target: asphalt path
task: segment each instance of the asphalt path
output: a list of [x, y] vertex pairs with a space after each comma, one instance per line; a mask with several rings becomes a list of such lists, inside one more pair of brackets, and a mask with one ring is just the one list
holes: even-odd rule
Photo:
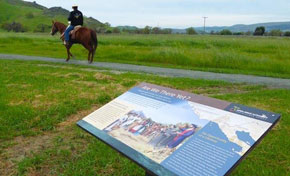
[[220, 80], [228, 82], [237, 83], [244, 83], [260, 85], [264, 85], [275, 88], [281, 88], [290, 89], [290, 79], [286, 79], [267, 77], [249, 75], [233, 74], [228, 74], [208, 72], [179, 69], [166, 68], [145, 66], [136, 65], [105, 62], [95, 62], [89, 65], [87, 61], [71, 59], [68, 63], [63, 59], [50, 58], [46, 57], [28, 56], [20, 55], [4, 54], [0, 54], [0, 59], [11, 60], [37, 61], [42, 61], [54, 63], [63, 63], [88, 66], [101, 68], [122, 71], [126, 71], [142, 73], [146, 73], [165, 76], [174, 77], [181, 77], [198, 79], [213, 80]]

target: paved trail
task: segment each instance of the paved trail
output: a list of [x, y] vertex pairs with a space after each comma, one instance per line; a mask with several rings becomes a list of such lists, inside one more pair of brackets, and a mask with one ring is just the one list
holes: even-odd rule
[[[88, 64], [87, 61], [75, 60], [71, 60], [67, 63], [69, 64], [82, 65], [110, 69], [124, 71], [141, 72], [153, 74], [169, 76], [174, 77], [182, 77], [199, 79], [214, 80], [221, 80], [229, 82], [238, 83], [247, 83], [252, 84], [265, 85], [276, 88], [283, 88], [290, 89], [290, 79], [285, 79], [266, 77], [247, 75], [231, 74], [227, 74], [207, 72], [178, 69], [164, 68], [157, 67], [143, 66], [127, 64], [112, 63], [102, 62], [95, 62], [92, 64]], [[25, 56], [20, 55], [0, 54], [0, 59], [15, 60], [38, 61], [43, 61], [57, 63], [65, 63], [64, 59], [49, 58], [45, 57]]]

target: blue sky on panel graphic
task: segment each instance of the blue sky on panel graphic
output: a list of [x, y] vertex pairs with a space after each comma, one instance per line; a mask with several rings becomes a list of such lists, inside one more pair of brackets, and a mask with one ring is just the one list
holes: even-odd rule
[[[200, 119], [198, 115], [196, 114], [188, 103], [187, 101], [178, 99], [178, 101], [174, 101], [174, 104], [169, 104], [165, 103], [157, 109], [149, 107], [143, 107], [140, 109], [135, 109], [135, 110], [143, 112], [147, 118], [150, 118], [156, 122], [164, 124], [169, 124], [186, 123], [193, 124], [197, 125], [201, 127], [205, 126], [209, 121], [204, 119]], [[118, 99], [129, 102], [130, 103], [131, 102], [127, 100], [131, 100], [133, 96], [138, 96], [138, 100], [139, 102], [143, 102], [145, 104], [150, 104], [145, 102], [149, 101], [151, 102], [151, 104], [156, 104], [151, 101], [156, 101], [158, 100], [153, 100], [146, 97], [141, 96], [134, 93], [127, 92], [118, 98]], [[175, 98], [170, 97], [170, 98], [175, 99]], [[143, 105], [138, 105], [141, 106]]]
[[197, 125], [201, 127], [205, 126], [209, 121], [205, 120], [201, 120], [198, 116], [192, 109], [187, 102], [188, 101], [183, 101], [175, 105], [168, 104], [164, 106], [163, 106], [157, 110], [151, 109], [144, 109], [144, 112], [146, 116], [152, 118], [154, 121], [159, 122], [165, 124], [167, 124], [188, 123]]

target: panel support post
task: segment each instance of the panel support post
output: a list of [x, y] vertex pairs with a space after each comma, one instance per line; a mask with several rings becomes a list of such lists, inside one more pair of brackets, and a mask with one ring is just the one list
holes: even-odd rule
[[145, 171], [145, 176], [156, 176], [147, 171]]

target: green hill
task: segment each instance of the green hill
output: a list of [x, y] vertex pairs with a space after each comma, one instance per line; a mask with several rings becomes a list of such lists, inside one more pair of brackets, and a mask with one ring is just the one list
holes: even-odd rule
[[[20, 0], [0, 0], [0, 24], [1, 28], [5, 28], [5, 26], [17, 23], [21, 24], [22, 31], [37, 32], [46, 32], [50, 30], [52, 20], [56, 20], [62, 22], [67, 23], [67, 18], [69, 11], [60, 7], [47, 8], [38, 4], [35, 2], [27, 2]], [[99, 27], [103, 27], [104, 24], [97, 20], [91, 17], [85, 17], [84, 22], [85, 20], [85, 25], [91, 28], [95, 29]]]

